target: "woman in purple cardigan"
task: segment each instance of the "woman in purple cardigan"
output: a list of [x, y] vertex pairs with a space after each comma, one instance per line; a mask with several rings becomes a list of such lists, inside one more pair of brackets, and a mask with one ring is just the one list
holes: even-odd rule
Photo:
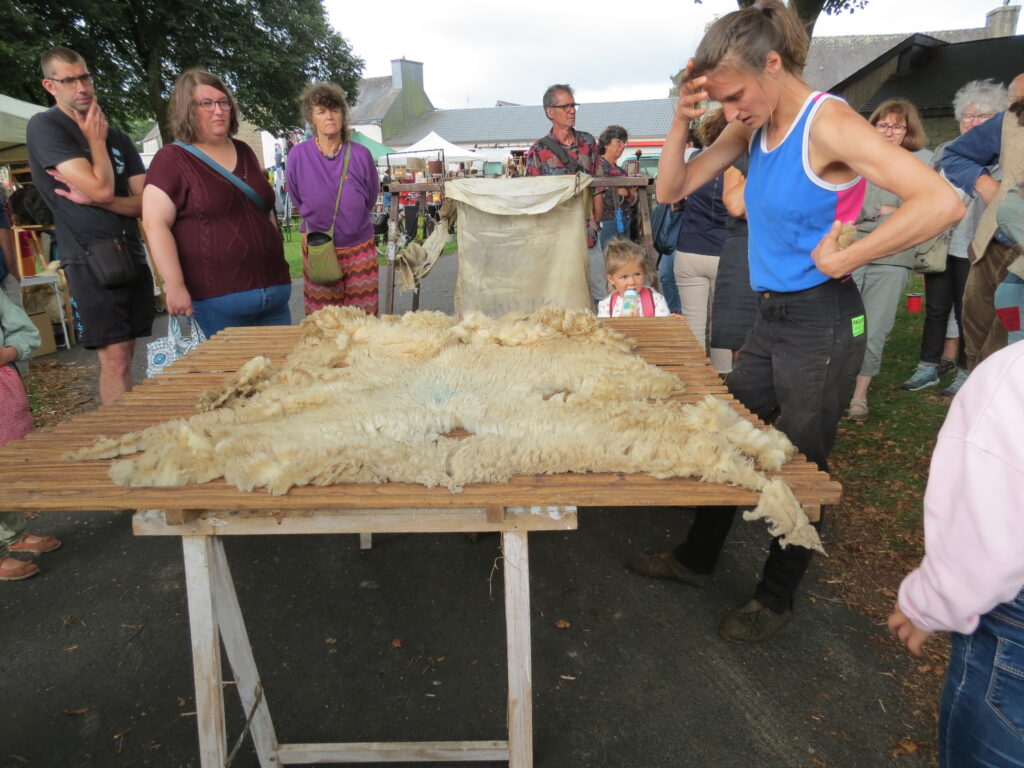
[[[349, 110], [345, 92], [334, 83], [317, 83], [306, 87], [299, 99], [303, 119], [312, 127], [313, 137], [296, 145], [288, 155], [286, 173], [287, 189], [301, 216], [302, 247], [304, 260], [304, 302], [306, 315], [329, 305], [360, 307], [370, 314], [376, 314], [378, 305], [378, 265], [375, 239], [370, 213], [379, 193], [379, 180], [372, 156], [367, 148], [349, 140]], [[308, 267], [307, 233], [331, 231], [333, 214], [334, 243], [342, 274], [336, 283], [319, 284], [309, 280]], [[346, 154], [349, 153], [347, 174], [338, 203], [338, 189]]]

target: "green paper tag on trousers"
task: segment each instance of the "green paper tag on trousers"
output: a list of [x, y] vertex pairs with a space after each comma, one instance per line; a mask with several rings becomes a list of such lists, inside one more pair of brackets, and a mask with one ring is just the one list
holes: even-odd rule
[[864, 314], [856, 317], [852, 318], [851, 323], [853, 337], [857, 337], [863, 334], [865, 330], [865, 319]]

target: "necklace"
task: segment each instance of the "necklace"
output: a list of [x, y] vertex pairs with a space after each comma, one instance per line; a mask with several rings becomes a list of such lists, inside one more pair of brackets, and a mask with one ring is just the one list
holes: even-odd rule
[[341, 147], [341, 143], [339, 142], [338, 148], [332, 153], [325, 151], [320, 144], [320, 138], [316, 136], [315, 141], [317, 146], [320, 153], [328, 159], [332, 159], [336, 158], [340, 151]]

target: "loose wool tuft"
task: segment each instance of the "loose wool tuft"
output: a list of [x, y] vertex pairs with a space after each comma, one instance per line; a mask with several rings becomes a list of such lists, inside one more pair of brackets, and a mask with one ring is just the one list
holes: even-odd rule
[[[218, 390], [202, 394], [196, 416], [167, 422], [115, 439], [104, 438], [67, 458], [84, 459], [127, 457], [114, 462], [109, 475], [119, 485], [172, 486], [206, 482], [219, 477], [245, 491], [262, 488], [281, 495], [294, 486], [363, 482], [411, 482], [458, 491], [469, 482], [501, 483], [518, 474], [582, 472], [645, 472], [658, 478], [687, 477], [737, 485], [762, 492], [756, 512], [784, 542], [821, 549], [816, 534], [787, 485], [763, 473], [778, 470], [795, 451], [785, 435], [771, 428], [760, 429], [738, 415], [726, 402], [710, 396], [691, 406], [669, 400], [683, 390], [682, 380], [634, 356], [630, 339], [606, 326], [589, 312], [543, 308], [531, 314], [510, 314], [498, 319], [472, 313], [460, 322], [441, 313], [423, 312], [377, 318], [350, 307], [326, 307], [302, 321], [302, 337], [279, 372], [263, 356], [250, 360]], [[459, 427], [470, 434], [462, 440], [445, 436]]]

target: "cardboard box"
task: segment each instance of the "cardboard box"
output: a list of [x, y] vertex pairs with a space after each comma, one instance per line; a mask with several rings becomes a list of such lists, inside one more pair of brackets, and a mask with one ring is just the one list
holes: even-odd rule
[[37, 328], [40, 334], [41, 342], [39, 347], [33, 356], [34, 358], [49, 354], [56, 352], [56, 347], [55, 338], [49, 316], [46, 312], [28, 315]]

